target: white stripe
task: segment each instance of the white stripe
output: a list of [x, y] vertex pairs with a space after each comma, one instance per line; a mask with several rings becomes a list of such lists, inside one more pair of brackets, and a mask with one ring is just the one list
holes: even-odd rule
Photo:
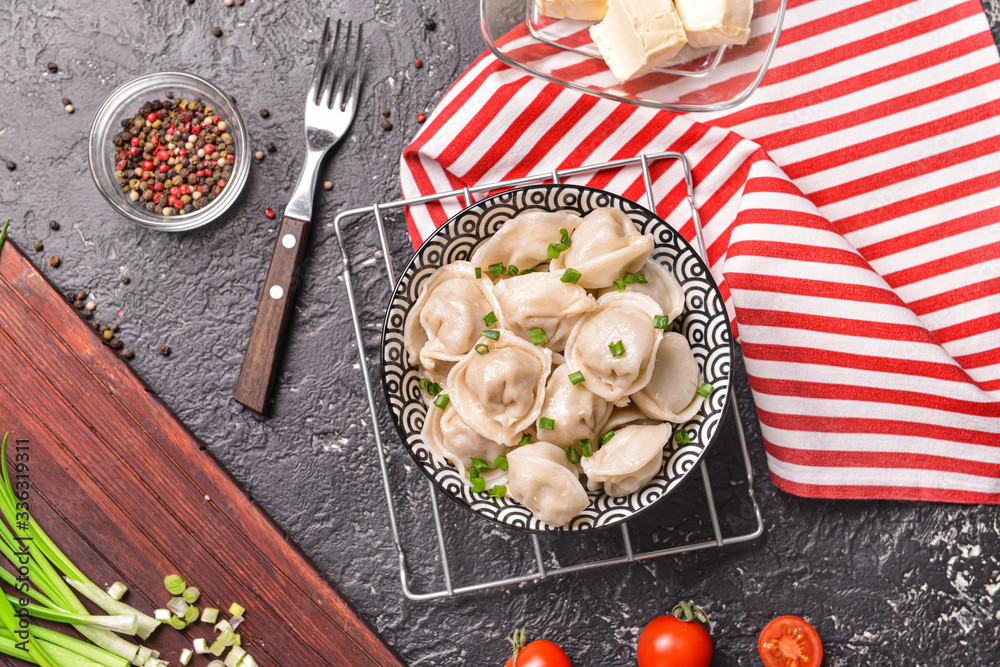
[[808, 438], [804, 437], [801, 431], [789, 430], [768, 426], [768, 440], [774, 444], [786, 448], [804, 451], [839, 451], [901, 453], [935, 456], [995, 464], [1000, 464], [1000, 448], [993, 446], [944, 441], [937, 438], [879, 433], [868, 433], [859, 438], [845, 437], [844, 433], [818, 432], [810, 432]]
[[846, 468], [808, 466], [786, 463], [775, 458], [768, 454], [768, 465], [772, 472], [790, 481], [802, 484], [822, 486], [866, 486], [911, 487], [946, 490], [953, 490], [986, 493], [1000, 493], [1000, 479], [975, 475], [934, 470], [926, 470], [903, 468]]

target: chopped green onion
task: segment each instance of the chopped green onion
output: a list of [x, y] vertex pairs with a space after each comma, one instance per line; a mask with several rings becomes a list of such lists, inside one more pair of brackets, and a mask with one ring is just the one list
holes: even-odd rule
[[209, 650], [206, 639], [200, 638], [196, 638], [193, 642], [193, 647], [194, 651], [198, 654], [205, 654], [209, 652]]
[[169, 574], [164, 579], [164, 583], [166, 588], [173, 596], [180, 596], [187, 587], [185, 580], [177, 574]]
[[519, 268], [514, 265], [509, 265], [507, 269], [507, 272], [509, 276], [517, 276], [519, 273]]
[[421, 378], [419, 385], [421, 389], [422, 389], [432, 396], [436, 396], [440, 393], [441, 389], [440, 385], [431, 381], [426, 378]]
[[168, 610], [163, 608], [154, 610], [154, 618], [158, 621], [165, 622], [169, 622], [172, 613]]
[[620, 292], [624, 292], [626, 288], [626, 283], [622, 280], [618, 279], [613, 281], [613, 285], [616, 291]]
[[480, 472], [490, 471], [491, 467], [485, 460], [474, 457], [470, 457], [471, 459], [472, 466]]
[[550, 243], [547, 248], [547, 257], [551, 259], [555, 259], [559, 257], [562, 252], [568, 250], [568, 245], [561, 243]]
[[479, 471], [475, 466], [469, 467], [469, 474], [470, 480], [482, 477]]
[[642, 273], [638, 273], [637, 275], [636, 273], [636, 281], [641, 284], [647, 284], [647, 280], [646, 276]]
[[482, 343], [478, 343], [474, 348], [477, 353], [481, 355], [489, 353], [490, 349], [487, 345]]
[[222, 655], [226, 648], [226, 645], [222, 642], [217, 640], [212, 643], [208, 651], [213, 655], [217, 657]]
[[240, 633], [234, 633], [234, 646], [241, 646], [242, 640], [241, 642], [241, 637]]
[[506, 273], [506, 268], [502, 262], [489, 265], [489, 271], [492, 276], [502, 275]]
[[582, 455], [585, 457], [589, 457], [593, 455], [593, 451], [591, 441], [588, 439], [582, 439], [580, 442]]
[[489, 497], [496, 498], [501, 498], [505, 496], [507, 492], [507, 487], [503, 485], [494, 485], [489, 491]]
[[614, 357], [618, 357], [622, 356], [625, 352], [624, 343], [620, 340], [616, 342], [609, 344], [609, 348], [611, 352]]
[[475, 277], [479, 280], [482, 276], [482, 272], [480, 267], [475, 267]]
[[543, 345], [547, 343], [548, 339], [544, 331], [540, 328], [536, 328], [528, 331], [529, 338], [534, 345]]
[[566, 269], [561, 278], [561, 282], [568, 283], [577, 284], [582, 275], [578, 270], [571, 268]]
[[653, 317], [654, 328], [659, 329], [667, 329], [669, 322], [669, 317], [665, 315], [657, 315]]
[[496, 458], [493, 463], [493, 466], [503, 471], [507, 471], [508, 467], [508, 462], [505, 456], [501, 455]]
[[529, 444], [530, 444], [531, 438], [530, 440], [530, 435], [526, 434], [524, 435], [523, 435], [518, 444], [519, 446], [523, 446]]
[[568, 376], [568, 378], [574, 386], [575, 385], [579, 384], [585, 381], [585, 379], [581, 371], [576, 371], [572, 373]]
[[193, 655], [193, 650], [186, 648], [181, 651], [179, 662], [183, 665], [188, 665]]
[[190, 604], [194, 604], [199, 599], [200, 595], [200, 590], [195, 587], [188, 587], [183, 591], [182, 596], [184, 600]]
[[170, 620], [170, 624], [174, 629], [178, 630], [182, 630], [186, 628], [187, 624], [183, 619], [176, 616], [172, 616]]
[[245, 619], [243, 616], [235, 615], [230, 618], [229, 623], [234, 632], [237, 628]]
[[246, 653], [240, 646], [234, 646], [226, 657], [225, 666], [228, 667], [237, 667], [243, 657]]
[[521, 272], [520, 271], [521, 275], [526, 275], [538, 272], [535, 268], [530, 268], [532, 269], [528, 269]]
[[232, 630], [232, 628], [227, 620], [224, 619], [215, 624], [214, 629], [216, 633], [220, 633], [226, 630]]
[[189, 607], [184, 616], [185, 623], [192, 623], [196, 621], [199, 617], [199, 609], [195, 606]]
[[[212, 661], [208, 663], [207, 667], [225, 667], [224, 661], [220, 660], [212, 660]], [[156, 667], [158, 666], [153, 666]]]
[[482, 318], [486, 326], [491, 326], [498, 321], [494, 311], [490, 311], [490, 312]]
[[113, 598], [117, 600], [121, 600], [124, 595], [127, 591], [127, 587], [124, 583], [120, 582], [115, 582], [109, 587], [107, 591], [109, 595]]
[[600, 441], [601, 446], [605, 445], [608, 441], [614, 437], [615, 433], [613, 430], [608, 432], [601, 436]]
[[206, 607], [202, 612], [200, 621], [207, 623], [214, 623], [218, 620], [218, 616], [219, 610], [216, 608]]
[[690, 437], [688, 433], [685, 429], [678, 429], [674, 437], [675, 441], [679, 444], [687, 444], [691, 442]]
[[703, 397], [708, 397], [714, 390], [714, 386], [710, 384], [706, 383], [702, 383], [696, 391], [697, 394]]
[[491, 339], [495, 341], [499, 339], [500, 331], [496, 330], [482, 330], [481, 333], [483, 336]]
[[572, 246], [572, 242], [569, 234], [566, 229], [560, 229], [561, 239], [561, 244], [567, 249]]
[[636, 283], [637, 279], [636, 275], [630, 272], [626, 272], [623, 277], [624, 282], [628, 284], [632, 284]]
[[565, 452], [567, 460], [571, 463], [575, 464], [579, 462], [580, 458], [579, 454], [575, 448], [571, 445], [567, 446]]
[[232, 645], [234, 641], [234, 634], [232, 630], [226, 630], [221, 632], [217, 638], [217, 640], [224, 644], [227, 647]]
[[442, 410], [446, 408], [450, 401], [449, 395], [441, 393], [434, 399], [433, 404]]
[[471, 479], [471, 488], [474, 493], [482, 493], [485, 489], [485, 480], [481, 477]]
[[189, 605], [182, 597], [174, 597], [167, 603], [166, 608], [176, 616], [183, 617], [187, 610]]
[[555, 423], [553, 419], [545, 417], [541, 417], [538, 421], [538, 428], [541, 429], [553, 430], [555, 427]]

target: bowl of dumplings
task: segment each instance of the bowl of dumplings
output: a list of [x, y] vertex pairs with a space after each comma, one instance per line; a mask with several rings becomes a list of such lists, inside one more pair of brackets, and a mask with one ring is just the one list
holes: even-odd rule
[[716, 283], [698, 253], [662, 219], [629, 199], [591, 188], [556, 183], [509, 190], [472, 204], [430, 235], [405, 268], [390, 299], [381, 339], [384, 395], [405, 449], [444, 494], [483, 518], [517, 530], [539, 533], [567, 533], [613, 527], [650, 508], [680, 485], [702, 459], [716, 435], [729, 403], [733, 347], [728, 316]]

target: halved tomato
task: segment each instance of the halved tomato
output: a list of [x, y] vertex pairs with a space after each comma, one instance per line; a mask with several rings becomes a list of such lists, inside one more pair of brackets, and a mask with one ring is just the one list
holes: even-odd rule
[[822, 642], [815, 628], [802, 618], [791, 615], [785, 615], [774, 619], [762, 630], [758, 642], [759, 655], [766, 667], [819, 667], [822, 661], [823, 653]]

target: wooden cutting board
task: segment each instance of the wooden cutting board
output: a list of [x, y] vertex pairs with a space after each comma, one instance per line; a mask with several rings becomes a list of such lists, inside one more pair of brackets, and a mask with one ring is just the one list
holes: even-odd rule
[[[403, 664], [186, 428], [28, 260], [10, 240], [0, 250], [0, 435], [7, 430], [29, 450], [31, 508], [37, 520], [78, 566], [100, 587], [119, 580], [130, 586], [125, 601], [150, 613], [170, 600], [161, 579], [174, 571], [202, 590], [201, 605], [227, 610], [233, 601], [246, 607], [246, 622], [239, 628], [245, 648], [263, 665], [298, 667], [325, 665], [361, 667]], [[173, 663], [195, 637], [212, 638], [212, 626], [197, 622], [183, 632], [161, 627], [145, 644]], [[204, 656], [198, 656], [191, 665], [208, 664]]]

